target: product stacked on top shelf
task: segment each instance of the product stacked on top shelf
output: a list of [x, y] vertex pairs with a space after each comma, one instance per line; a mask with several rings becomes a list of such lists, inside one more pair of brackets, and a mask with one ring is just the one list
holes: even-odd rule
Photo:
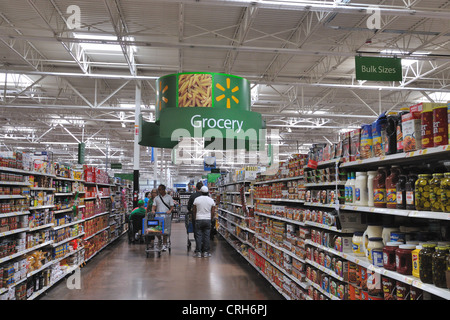
[[[110, 231], [109, 219], [111, 211], [110, 182], [106, 180], [106, 172], [86, 166], [75, 168], [65, 164], [53, 162], [50, 155], [45, 152], [28, 153], [16, 152], [1, 152], [0, 157], [0, 299], [34, 299], [61, 279], [73, 271], [105, 245], [120, 235]], [[90, 202], [86, 201], [87, 186], [93, 185], [97, 188], [96, 201]], [[84, 177], [88, 171], [95, 171], [100, 180], [86, 183]], [[98, 217], [88, 215], [94, 203], [94, 210], [103, 210], [103, 215]], [[123, 230], [123, 226], [119, 226], [117, 230]], [[96, 239], [98, 233], [102, 239]]]

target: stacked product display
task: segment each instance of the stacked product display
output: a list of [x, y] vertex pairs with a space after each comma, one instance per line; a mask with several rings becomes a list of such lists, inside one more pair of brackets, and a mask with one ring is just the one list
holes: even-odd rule
[[[423, 103], [403, 110], [399, 113], [383, 114], [373, 123], [340, 135], [339, 142], [333, 145], [313, 145], [308, 155], [292, 155], [291, 160], [280, 164], [278, 172], [270, 176], [259, 174], [254, 181], [242, 183], [251, 193], [245, 205], [253, 210], [239, 210], [239, 202], [232, 208], [225, 203], [219, 211], [221, 233], [271, 284], [287, 299], [380, 300], [419, 300], [450, 299], [450, 201], [450, 174], [447, 105]], [[221, 185], [220, 189], [223, 199], [227, 196], [228, 182]], [[299, 163], [299, 170], [291, 172], [288, 166], [293, 163]]]
[[[100, 250], [113, 241], [126, 231], [124, 225], [127, 206], [120, 205], [113, 210], [112, 189], [120, 188], [123, 183], [118, 179], [113, 180], [103, 171], [87, 165], [76, 167], [54, 162], [46, 152], [25, 153], [19, 152], [2, 152], [0, 156], [0, 299], [30, 300], [37, 297], [60, 280], [78, 268]], [[96, 192], [90, 195], [92, 199], [86, 195], [90, 187]]]

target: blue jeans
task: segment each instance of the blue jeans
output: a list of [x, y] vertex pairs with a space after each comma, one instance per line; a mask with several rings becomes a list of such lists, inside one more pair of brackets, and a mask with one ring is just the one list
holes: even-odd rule
[[211, 220], [196, 220], [195, 222], [194, 235], [196, 243], [196, 247], [195, 252], [209, 252], [210, 250], [210, 238], [211, 224]]

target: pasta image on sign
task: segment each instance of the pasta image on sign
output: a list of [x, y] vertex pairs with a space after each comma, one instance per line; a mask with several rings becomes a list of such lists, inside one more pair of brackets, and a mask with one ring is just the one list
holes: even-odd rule
[[212, 107], [212, 74], [180, 74], [178, 77], [178, 107]]

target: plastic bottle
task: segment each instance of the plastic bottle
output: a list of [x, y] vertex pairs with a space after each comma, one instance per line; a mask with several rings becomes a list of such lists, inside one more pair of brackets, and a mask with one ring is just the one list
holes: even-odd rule
[[349, 196], [349, 203], [352, 203], [352, 205], [355, 201], [355, 172], [351, 172], [350, 179]]
[[387, 168], [385, 167], [379, 167], [377, 173], [377, 174], [373, 181], [374, 199], [374, 206], [380, 208], [386, 208], [386, 186]]
[[345, 184], [345, 203], [347, 204], [351, 203], [350, 200], [350, 190], [351, 178], [351, 174], [349, 171], [347, 174], [347, 180]]
[[367, 181], [368, 177], [366, 172], [356, 172], [355, 189], [355, 204], [359, 206], [367, 206], [368, 204], [368, 194]]
[[409, 210], [415, 210], [415, 183], [418, 178], [418, 175], [414, 172], [410, 172], [408, 175], [407, 181], [405, 185], [406, 193], [406, 209]]
[[368, 171], [367, 174], [368, 176], [367, 181], [368, 199], [368, 204], [366, 204], [370, 207], [373, 207], [374, 205], [374, 193], [373, 182], [377, 174], [377, 171]]
[[420, 278], [420, 252], [422, 248], [422, 245], [417, 245], [415, 249], [412, 251], [412, 275], [417, 278]]
[[392, 112], [388, 114], [386, 123], [385, 132], [385, 140], [383, 144], [384, 150], [385, 155], [395, 154], [397, 151], [397, 131], [398, 117], [397, 113], [393, 112]]
[[406, 187], [407, 175], [403, 173], [401, 173], [398, 178], [397, 184], [396, 187], [396, 208], [399, 209], [406, 209]]
[[392, 209], [396, 209], [397, 207], [397, 200], [396, 202], [397, 192], [396, 187], [401, 170], [399, 166], [398, 165], [395, 165], [391, 166], [391, 171], [390, 175], [386, 178], [386, 207]]

